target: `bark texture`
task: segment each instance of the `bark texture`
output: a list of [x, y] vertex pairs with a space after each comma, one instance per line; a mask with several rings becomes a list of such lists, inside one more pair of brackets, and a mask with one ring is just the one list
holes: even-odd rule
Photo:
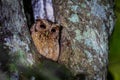
[[79, 77], [79, 79], [94, 80], [105, 80], [106, 78], [107, 71], [108, 57], [108, 50], [109, 52], [108, 45], [108, 39], [112, 32], [114, 24], [113, 2], [109, 0], [101, 1], [103, 0], [53, 0], [53, 8], [51, 7], [50, 6], [49, 10], [54, 11], [54, 20], [53, 20], [40, 15], [44, 15], [48, 17], [53, 17], [53, 15], [45, 15], [52, 13], [49, 11], [50, 12], [47, 11], [48, 9], [46, 5], [47, 4], [48, 4], [52, 5], [51, 0], [36, 0], [36, 4], [34, 0], [33, 1], [34, 5], [32, 5], [33, 7], [34, 16], [37, 15], [39, 19], [40, 18], [43, 18], [48, 19], [55, 22], [59, 23], [63, 28], [61, 34], [60, 33], [61, 38], [60, 43], [61, 49], [59, 58], [58, 62], [61, 64], [66, 65], [67, 69], [68, 67], [74, 75]]
[[[6, 66], [8, 67], [4, 70], [8, 70], [12, 75], [10, 75], [10, 79], [13, 80], [18, 80], [19, 78], [18, 66], [23, 67], [25, 67], [32, 66], [35, 61], [34, 57], [33, 56], [34, 50], [32, 50], [30, 49], [34, 47], [30, 47], [34, 45], [31, 44], [31, 39], [25, 16], [23, 6], [23, 1], [21, 0], [0, 0], [0, 54], [1, 58], [0, 63], [0, 69], [4, 68]], [[8, 77], [7, 75], [6, 79]]]
[[[70, 74], [68, 74], [69, 72], [66, 71], [66, 69], [64, 66], [59, 65], [56, 63], [50, 60], [48, 60], [43, 57], [40, 56], [42, 55], [38, 55], [38, 53], [31, 39], [29, 28], [29, 26], [28, 25], [30, 25], [32, 24], [30, 18], [31, 20], [31, 16], [28, 15], [32, 14], [31, 10], [26, 10], [30, 8], [25, 4], [23, 6], [23, 0], [0, 0], [0, 80], [4, 80], [8, 79], [9, 80], [59, 80], [58, 77], [63, 80], [67, 78], [69, 80]], [[61, 78], [61, 75], [65, 75], [63, 76]], [[26, 14], [27, 15], [25, 17], [25, 12]], [[27, 16], [27, 19], [26, 21], [26, 17]], [[27, 22], [28, 22], [28, 24], [27, 26]], [[65, 71], [67, 72], [63, 72]], [[60, 72], [60, 76], [59, 74]], [[25, 10], [27, 11], [24, 11]]]
[[[34, 15], [34, 19], [41, 18], [43, 19], [47, 19], [51, 21], [59, 23], [63, 28], [61, 33], [59, 36], [61, 37], [60, 42], [60, 55], [58, 61], [59, 64], [63, 64], [64, 65], [76, 76], [75, 80], [106, 80], [107, 69], [108, 59], [108, 50], [109, 52], [108, 43], [108, 39], [112, 32], [114, 23], [114, 16], [112, 6], [111, 4], [113, 4], [111, 1], [107, 0], [101, 1], [103, 0], [48, 0], [33, 0], [32, 4], [33, 8]], [[22, 75], [18, 75], [23, 73], [20, 71], [24, 71], [28, 70], [27, 75], [29, 72], [29, 68], [30, 70], [33, 65], [36, 65], [36, 55], [37, 51], [33, 49], [35, 49], [33, 44], [32, 43], [30, 33], [27, 25], [27, 21], [24, 13], [23, 2], [22, 0], [0, 0], [0, 69], [5, 70], [9, 67], [10, 77], [11, 80], [26, 80], [26, 78]], [[37, 65], [39, 67], [34, 67], [34, 72], [30, 71], [32, 73], [36, 72], [35, 73], [34, 75], [29, 75], [29, 79], [33, 80], [37, 78], [40, 74], [39, 73], [43, 71], [43, 72], [47, 72], [45, 68], [41, 71], [39, 66]], [[56, 67], [52, 65], [52, 69], [53, 69], [57, 72], [64, 70], [64, 69], [59, 68], [61, 67], [59, 65], [57, 70]], [[52, 62], [53, 61], [48, 61], [41, 67], [51, 66]], [[4, 59], [3, 58], [2, 56], [8, 57]], [[6, 76], [6, 73], [2, 75]], [[36, 73], [37, 77], [35, 77]], [[36, 1], [36, 3], [33, 2]], [[55, 65], [57, 65], [56, 62]], [[6, 66], [8, 67], [3, 67]], [[1, 70], [0, 73], [2, 72]]]
[[63, 26], [63, 28], [61, 36], [61, 52], [59, 60], [59, 63], [61, 63], [65, 65], [70, 69], [73, 74], [79, 77], [82, 76], [84, 76], [85, 80], [106, 80], [107, 69], [108, 59], [108, 51], [109, 53], [108, 44], [108, 38], [111, 34], [113, 29], [114, 23], [114, 19], [113, 6], [110, 4], [109, 0], [103, 0], [105, 1], [99, 0], [53, 0], [53, 2], [55, 18], [56, 21]]

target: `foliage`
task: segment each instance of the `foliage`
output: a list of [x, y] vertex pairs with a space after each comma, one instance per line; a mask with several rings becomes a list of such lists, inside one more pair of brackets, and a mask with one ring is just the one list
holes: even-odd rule
[[115, 0], [115, 10], [116, 16], [117, 20], [116, 18], [116, 22], [115, 26], [114, 31], [110, 40], [110, 48], [109, 61], [110, 61], [109, 64], [109, 70], [112, 75], [114, 79], [115, 80], [120, 80], [120, 69], [119, 71], [120, 65], [120, 0]]

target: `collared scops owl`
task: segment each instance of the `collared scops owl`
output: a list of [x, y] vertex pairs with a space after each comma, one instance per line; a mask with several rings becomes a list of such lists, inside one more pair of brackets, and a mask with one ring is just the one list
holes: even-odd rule
[[38, 19], [33, 25], [30, 30], [31, 30], [31, 35], [36, 48], [37, 48], [38, 52], [43, 56], [49, 59], [56, 61], [58, 60], [60, 47], [59, 44], [59, 37], [60, 29], [59, 25], [51, 22], [47, 20], [42, 19]]

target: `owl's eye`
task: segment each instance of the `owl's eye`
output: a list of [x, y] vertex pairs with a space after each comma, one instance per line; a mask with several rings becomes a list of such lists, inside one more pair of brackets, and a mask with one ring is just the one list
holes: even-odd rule
[[56, 32], [56, 29], [53, 28], [51, 31], [52, 32]]
[[42, 25], [41, 23], [40, 28], [45, 29], [46, 29], [46, 27], [43, 23]]

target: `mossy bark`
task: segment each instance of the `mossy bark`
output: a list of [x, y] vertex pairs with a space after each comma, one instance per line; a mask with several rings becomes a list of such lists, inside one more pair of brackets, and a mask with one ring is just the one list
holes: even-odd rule
[[[59, 64], [63, 64], [76, 76], [75, 80], [77, 78], [81, 80], [106, 80], [107, 67], [108, 61], [108, 54], [109, 50], [108, 45], [108, 39], [112, 32], [114, 23], [114, 16], [112, 6], [109, 1], [110, 0], [103, 0], [105, 1], [99, 0], [53, 0], [54, 16], [55, 22], [59, 23], [63, 28], [61, 34], [61, 38], [60, 43], [61, 47], [60, 56], [58, 62]], [[37, 65], [39, 67], [35, 67], [31, 69], [31, 66], [36, 65], [36, 61], [39, 63], [38, 57], [37, 60], [36, 60], [36, 56], [37, 52], [32, 42], [28, 26], [27, 27], [27, 22], [25, 14], [24, 15], [23, 1], [17, 0], [0, 0], [0, 68], [3, 70], [9, 70], [11, 80], [17, 80], [21, 78], [26, 79], [23, 75], [27, 75], [31, 79], [35, 78], [36, 80], [35, 74], [39, 79], [38, 75], [40, 75], [39, 73], [43, 71], [44, 69], [41, 71], [39, 66], [41, 66], [42, 65]], [[45, 61], [44, 67], [48, 66], [48, 63], [53, 64], [52, 61]], [[59, 65], [57, 70], [63, 71], [59, 67]], [[30, 73], [35, 73], [34, 75], [28, 74]], [[5, 57], [6, 58], [2, 58], [1, 56]], [[19, 75], [19, 73], [22, 74], [22, 75]], [[56, 62], [55, 65], [57, 65]], [[6, 67], [3, 66], [8, 66]], [[24, 73], [21, 72], [26, 72]]]
[[108, 39], [112, 32], [114, 24], [114, 20], [113, 5], [115, 3], [111, 3], [111, 1], [107, 0], [101, 1], [103, 0], [53, 0], [54, 9], [55, 19], [57, 22], [63, 26], [63, 28], [61, 36], [61, 52], [59, 62], [67, 66], [71, 71], [73, 73], [81, 79], [81, 75], [82, 77], [84, 74], [84, 78], [87, 80], [106, 80], [107, 71], [108, 57], [109, 48], [108, 47], [109, 40]]
[[22, 67], [24, 68], [32, 66], [34, 63], [35, 65], [35, 49], [33, 44], [32, 43], [32, 42], [28, 26], [27, 27], [27, 22], [26, 17], [24, 13], [23, 2], [22, 0], [0, 0], [0, 58], [0, 66], [1, 70], [7, 71], [8, 74], [10, 72], [9, 76], [6, 77], [9, 77], [10, 75], [10, 79], [13, 80], [18, 80], [19, 78], [19, 73], [22, 73], [22, 70], [18, 67]]
[[[0, 0], [0, 76], [1, 74], [0, 79], [2, 79], [7, 80], [5, 79], [12, 80], [51, 80], [59, 80], [58, 76], [59, 77], [63, 80], [70, 77], [70, 73], [64, 66], [60, 65], [57, 63], [47, 59], [43, 57], [39, 54], [34, 46], [33, 42], [30, 35], [30, 30], [29, 30], [34, 19], [32, 21], [32, 16], [29, 16], [33, 14], [31, 9], [30, 6], [32, 7], [31, 4], [27, 5], [26, 0], [22, 1], [24, 0]], [[62, 77], [59, 76], [63, 75], [62, 76]], [[24, 2], [24, 6], [23, 4]]]

